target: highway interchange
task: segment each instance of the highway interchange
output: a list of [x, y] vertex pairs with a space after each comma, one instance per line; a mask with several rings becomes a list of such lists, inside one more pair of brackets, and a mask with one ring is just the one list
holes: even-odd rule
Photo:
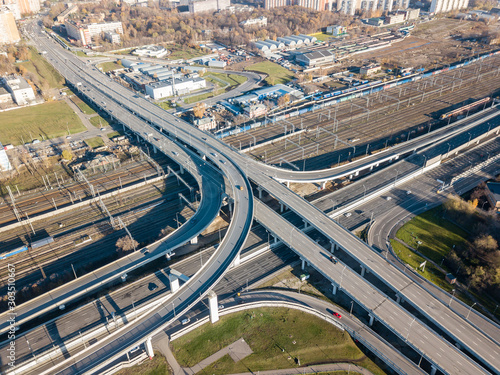
[[[226, 145], [210, 137], [146, 101], [134, 99], [131, 93], [111, 82], [105, 85], [92, 77], [93, 72], [83, 73], [87, 68], [75, 56], [62, 52], [37, 36], [38, 42], [48, 50], [51, 62], [76, 87], [79, 81], [87, 91], [86, 95], [98, 105], [105, 106], [109, 113], [136, 133], [170, 156], [172, 143], [165, 143], [164, 133], [183, 142], [185, 150], [192, 159], [204, 163], [196, 156], [195, 149], [222, 169], [229, 182], [229, 194], [234, 201], [234, 209], [229, 231], [221, 245], [202, 269], [173, 296], [179, 314], [195, 304], [221, 278], [231, 262], [236, 259], [251, 226], [254, 206], [256, 219], [293, 248], [301, 243], [300, 254], [335, 285], [350, 295], [364, 306], [369, 307], [375, 317], [381, 320], [423, 354], [438, 369], [444, 373], [481, 373], [486, 372], [448, 342], [442, 339], [414, 318], [391, 299], [375, 289], [354, 271], [339, 263], [335, 268], [325, 262], [325, 249], [318, 246], [305, 235], [253, 197], [252, 188], [245, 176], [283, 203], [332, 242], [345, 250], [369, 270], [390, 285], [425, 316], [435, 322], [477, 357], [482, 359], [482, 364], [497, 373], [499, 368], [498, 342], [494, 342], [425, 291], [407, 280], [406, 276], [385, 265], [385, 261], [365, 244], [279, 182], [296, 180], [314, 182], [336, 178], [336, 172], [328, 171], [322, 176], [305, 176], [301, 173], [282, 170], [262, 165], [236, 152]], [[138, 322], [132, 322], [120, 330], [121, 339], [115, 340], [113, 336], [92, 346], [92, 353], [77, 355], [51, 370], [69, 374], [86, 370], [96, 363], [115, 358], [138, 342], [143, 341], [164, 325], [175, 318], [175, 313], [169, 305], [163, 305], [152, 311]], [[133, 124], [134, 115], [139, 115], [142, 120], [154, 124], [144, 133], [144, 124]], [[408, 326], [421, 324], [421, 329], [409, 332]], [[208, 174], [211, 180], [217, 173], [210, 165]], [[415, 164], [425, 168], [425, 159]], [[435, 348], [429, 350], [430, 341]], [[309, 253], [303, 249], [309, 249], [315, 253]], [[359, 292], [373, 290], [368, 294]], [[242, 185], [243, 190], [235, 189]], [[362, 288], [353, 288], [357, 284]]]

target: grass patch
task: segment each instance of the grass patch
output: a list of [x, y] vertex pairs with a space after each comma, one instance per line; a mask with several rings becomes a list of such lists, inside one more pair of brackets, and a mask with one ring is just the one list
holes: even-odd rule
[[208, 367], [204, 369], [203, 373], [216, 374], [222, 374], [269, 370], [296, 367], [294, 360], [297, 356], [303, 365], [325, 362], [346, 361], [364, 365], [375, 374], [384, 374], [379, 368], [361, 352], [347, 333], [340, 330], [318, 318], [295, 310], [283, 308], [261, 308], [224, 316], [215, 324], [206, 324], [194, 331], [172, 342], [175, 357], [182, 366], [192, 366], [238, 339], [243, 337], [253, 351], [251, 355], [236, 363], [225, 357]]
[[115, 62], [105, 62], [98, 65], [98, 68], [102, 69], [103, 72], [107, 72], [123, 68], [123, 66], [122, 65]]
[[169, 45], [167, 48], [171, 53], [166, 57], [171, 60], [182, 59], [191, 59], [196, 57], [200, 57], [206, 55], [207, 53], [206, 51], [200, 48], [195, 48], [184, 45], [180, 45], [174, 44], [176, 45]]
[[101, 137], [95, 137], [87, 139], [84, 142], [91, 148], [93, 149], [96, 148], [103, 146], [104, 146], [104, 142]]
[[205, 93], [203, 94], [197, 95], [185, 98], [184, 101], [187, 104], [189, 104], [204, 100], [208, 98], [209, 98], [213, 97], [213, 93]]
[[333, 35], [320, 32], [320, 33], [309, 34], [309, 36], [316, 37], [318, 41], [326, 41], [333, 38], [334, 39]]
[[423, 272], [418, 268], [421, 263], [425, 261], [425, 259], [412, 251], [408, 248], [399, 242], [395, 240], [391, 239], [390, 242], [393, 250], [396, 255], [405, 263], [406, 263], [414, 269], [416, 269], [419, 274], [436, 285], [449, 292], [453, 289], [453, 286], [445, 281], [445, 273], [442, 272], [430, 262], [426, 262], [425, 271]]
[[105, 127], [110, 125], [108, 121], [103, 118], [99, 115], [98, 115], [90, 118], [89, 120], [93, 126], [97, 127], [98, 128]]
[[125, 368], [115, 373], [117, 375], [170, 375], [171, 373], [165, 357], [159, 353], [155, 351], [155, 355], [152, 360], [147, 359], [144, 363], [129, 368]]
[[122, 136], [124, 133], [121, 131], [114, 131], [110, 133], [107, 133], [106, 136], [110, 139], [115, 137]]
[[23, 66], [26, 70], [32, 73], [38, 77], [41, 82], [47, 82], [51, 88], [63, 88], [65, 80], [37, 51], [34, 47], [29, 47], [31, 52], [31, 57], [29, 61], [21, 63], [19, 63], [19, 66]]
[[[442, 218], [442, 207], [437, 207], [415, 217], [398, 230], [396, 237], [415, 249], [419, 246], [417, 250], [440, 265], [442, 259], [447, 255], [454, 245], [458, 245], [466, 241], [467, 233], [457, 226]], [[418, 245], [418, 241], [423, 242]]]
[[26, 142], [31, 141], [32, 137], [41, 140], [60, 137], [68, 134], [68, 127], [71, 134], [82, 132], [86, 129], [78, 117], [68, 105], [63, 101], [49, 102], [40, 105], [18, 109], [0, 113], [0, 142], [4, 144], [11, 144], [18, 145], [23, 143], [22, 138]]
[[265, 80], [268, 84], [272, 85], [279, 84], [284, 84], [290, 81], [295, 78], [294, 74], [277, 64], [269, 61], [265, 61], [251, 65], [245, 68], [245, 70], [259, 72], [267, 74], [268, 76]]
[[166, 110], [168, 110], [174, 108], [171, 103], [170, 101], [166, 101], [162, 102], [156, 103], [158, 106]]
[[[211, 82], [220, 87], [229, 86], [225, 89], [228, 91], [237, 86], [247, 81], [246, 77], [235, 74], [228, 74], [220, 73], [208, 72], [203, 78]], [[225, 82], [227, 84], [223, 84], [221, 81]]]
[[74, 94], [71, 98], [71, 99], [80, 109], [83, 113], [89, 115], [97, 113], [94, 109], [93, 109], [86, 103], [77, 96], [75, 95]]
[[87, 57], [87, 54], [85, 52], [81, 51], [77, 50], [79, 51], [74, 51], [74, 54], [79, 57]]

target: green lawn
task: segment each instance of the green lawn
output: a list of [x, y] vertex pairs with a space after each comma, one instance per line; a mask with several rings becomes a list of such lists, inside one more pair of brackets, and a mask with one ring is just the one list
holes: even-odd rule
[[[203, 78], [221, 87], [226, 87], [227, 91], [247, 81], [247, 78], [243, 76], [235, 74], [229, 74], [209, 72], [204, 75]], [[222, 81], [227, 84], [222, 84], [221, 80]], [[215, 77], [216, 79], [212, 78]]]
[[165, 357], [159, 353], [155, 351], [155, 355], [152, 360], [147, 360], [143, 363], [139, 365], [133, 366], [129, 368], [125, 368], [115, 373], [115, 375], [167, 375], [171, 374], [168, 364]]
[[163, 101], [165, 102], [156, 103], [158, 106], [166, 110], [172, 109], [173, 107], [170, 101]]
[[67, 135], [68, 127], [71, 134], [82, 132], [86, 129], [78, 117], [64, 101], [58, 101], [54, 102], [48, 102], [40, 105], [18, 109], [0, 113], [0, 142], [4, 144], [10, 144], [18, 145], [22, 143], [22, 139], [26, 142], [31, 141], [31, 137], [41, 140], [46, 139], [54, 138]]
[[172, 52], [166, 57], [171, 60], [182, 59], [189, 59], [203, 56], [210, 52], [206, 50], [193, 48], [188, 46], [183, 46], [175, 44], [176, 45], [169, 45], [166, 47], [169, 52]]
[[92, 125], [98, 128], [109, 126], [109, 122], [100, 116], [98, 115], [92, 117], [88, 120], [90, 121]]
[[295, 78], [294, 74], [288, 70], [275, 63], [268, 61], [258, 63], [248, 66], [244, 70], [261, 72], [267, 74], [266, 82], [271, 85], [278, 84], [282, 83], [283, 84], [288, 82]]
[[213, 93], [206, 93], [198, 95], [197, 95], [186, 98], [184, 100], [185, 103], [188, 104], [194, 103], [200, 101], [213, 97]]
[[334, 37], [330, 34], [328, 34], [320, 32], [320, 33], [309, 34], [309, 36], [316, 37], [318, 41], [326, 41]]
[[91, 148], [93, 149], [96, 148], [103, 146], [104, 146], [104, 141], [99, 137], [95, 137], [87, 139], [84, 142]]
[[30, 61], [19, 63], [19, 66], [23, 66], [27, 70], [32, 73], [36, 75], [40, 80], [42, 82], [46, 81], [51, 88], [60, 88], [64, 87], [64, 83], [65, 81], [63, 77], [39, 54], [35, 48], [30, 47], [31, 53], [31, 57]]
[[[419, 274], [433, 283], [438, 286], [449, 292], [453, 289], [453, 286], [446, 282], [445, 277], [445, 273], [442, 272], [430, 262], [426, 263], [424, 272], [418, 269], [419, 265], [423, 263], [426, 260], [420, 256], [416, 254], [408, 248], [399, 242], [392, 239], [390, 242], [394, 252], [403, 262], [409, 264], [413, 269], [417, 269]], [[409, 270], [405, 272], [410, 272]]]
[[114, 131], [110, 133], [107, 133], [106, 135], [109, 139], [113, 139], [112, 138], [120, 136], [124, 134], [122, 131]]
[[[442, 218], [442, 207], [437, 207], [415, 217], [407, 223], [397, 232], [396, 237], [400, 239], [410, 246], [416, 248], [423, 254], [437, 263], [440, 264], [443, 257], [445, 257], [454, 245], [458, 245], [465, 241], [467, 237], [467, 233], [457, 226]], [[423, 242], [418, 246], [418, 241]]]
[[98, 113], [76, 95], [72, 95], [71, 99], [80, 109], [83, 113], [88, 115]]
[[302, 365], [325, 362], [329, 363], [340, 361], [355, 361], [360, 365], [367, 368], [375, 374], [384, 374], [379, 368], [361, 352], [347, 333], [341, 331], [320, 319], [296, 310], [281, 308], [261, 308], [224, 316], [215, 324], [208, 323], [172, 342], [174, 355], [181, 366], [192, 366], [197, 363], [240, 338], [244, 338], [254, 353], [235, 364], [227, 355], [205, 369], [202, 373], [211, 374], [225, 374], [245, 372], [253, 372], [276, 369], [297, 367], [293, 359], [299, 357]]
[[114, 70], [123, 68], [123, 66], [122, 65], [115, 62], [105, 62], [98, 65], [98, 68], [101, 68], [103, 72], [108, 72]]

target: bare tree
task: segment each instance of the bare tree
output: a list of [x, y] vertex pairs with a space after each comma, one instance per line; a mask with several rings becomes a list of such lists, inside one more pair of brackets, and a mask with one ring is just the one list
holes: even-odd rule
[[128, 236], [124, 236], [124, 237], [119, 238], [116, 243], [117, 251], [120, 252], [126, 252], [134, 250], [138, 245], [137, 241]]

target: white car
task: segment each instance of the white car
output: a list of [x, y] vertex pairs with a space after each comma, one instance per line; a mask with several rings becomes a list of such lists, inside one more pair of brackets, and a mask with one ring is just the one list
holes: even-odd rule
[[345, 213], [344, 214], [345, 217], [349, 217], [353, 214], [351, 212], [347, 212]]
[[218, 310], [220, 310], [224, 309], [224, 305], [220, 304], [219, 306], [218, 304]]
[[187, 319], [183, 319], [181, 322], [182, 325], [188, 325], [186, 324], [190, 323], [190, 318], [185, 318]]
[[409, 190], [405, 192], [407, 193], [405, 194], [410, 195], [411, 193], [411, 191]]

